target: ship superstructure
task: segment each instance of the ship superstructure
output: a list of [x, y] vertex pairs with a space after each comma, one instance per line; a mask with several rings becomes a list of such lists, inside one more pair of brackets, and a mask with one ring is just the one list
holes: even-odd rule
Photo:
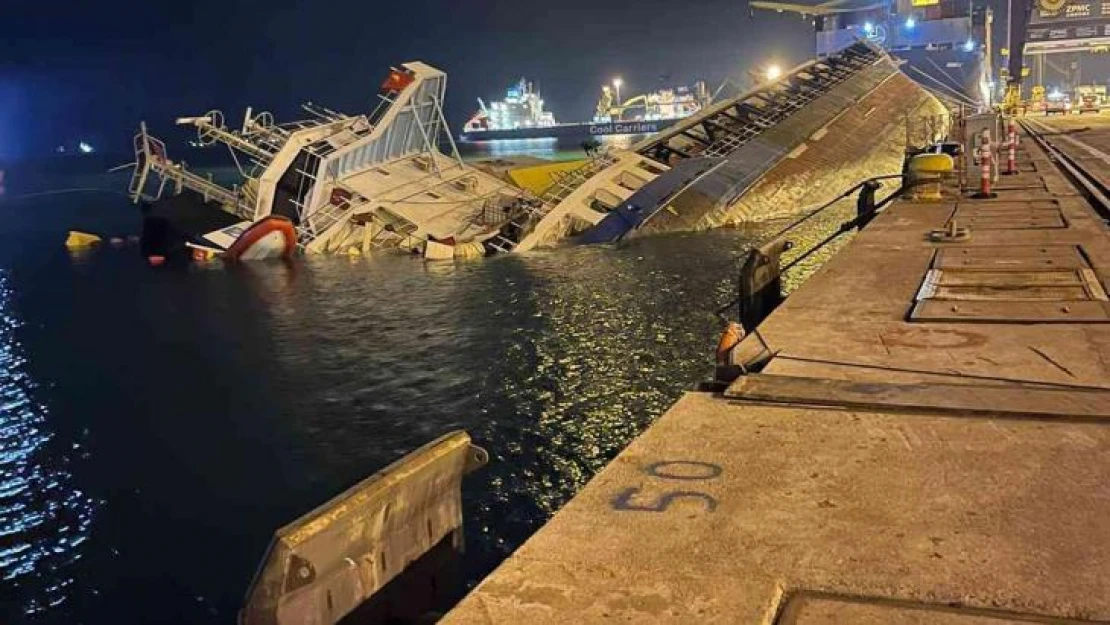
[[[463, 163], [453, 143], [443, 113], [447, 74], [418, 61], [392, 69], [379, 90], [379, 104], [370, 114], [350, 115], [312, 104], [303, 106], [310, 119], [278, 125], [271, 114], [248, 111], [239, 130], [228, 129], [220, 112], [178, 119], [178, 124], [196, 127], [201, 144], [222, 143], [229, 148], [241, 177], [240, 182], [226, 187], [190, 170], [182, 163], [170, 160], [164, 143], [148, 134], [145, 123], [135, 138], [136, 166], [130, 189], [134, 201], [148, 203], [147, 215], [170, 221], [169, 227], [191, 247], [211, 247], [217, 252], [227, 249], [227, 233], [189, 231], [215, 224], [234, 234], [265, 218], [285, 218], [295, 226], [297, 248], [310, 252], [364, 252], [389, 246], [443, 257], [470, 243], [470, 253], [482, 252], [481, 242], [494, 235], [525, 195], [517, 187]], [[158, 204], [174, 198], [176, 206], [163, 215]], [[182, 209], [182, 193], [196, 200]], [[223, 226], [213, 210], [225, 214]], [[450, 147], [447, 154], [439, 149], [440, 142]]]
[[479, 111], [464, 125], [464, 132], [499, 131], [506, 131], [524, 128], [545, 128], [557, 125], [553, 113], [544, 109], [544, 101], [533, 83], [521, 78], [514, 86], [509, 88], [504, 99], [492, 102], [488, 105], [479, 97]]

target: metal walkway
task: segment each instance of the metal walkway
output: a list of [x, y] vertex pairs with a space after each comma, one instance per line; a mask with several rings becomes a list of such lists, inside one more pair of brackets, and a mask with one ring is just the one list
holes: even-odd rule
[[554, 183], [540, 197], [533, 201], [523, 201], [505, 226], [492, 238], [486, 241], [486, 245], [498, 253], [509, 253], [531, 232], [534, 227], [568, 196], [596, 174], [616, 163], [617, 158], [607, 151], [591, 159], [578, 168], [554, 174]]
[[637, 152], [660, 162], [672, 164], [678, 160], [699, 156], [708, 157], [726, 156], [862, 70], [876, 63], [883, 57], [883, 53], [867, 44], [860, 43], [847, 48], [835, 56], [814, 63], [756, 91], [713, 106], [665, 131], [648, 143], [637, 148]]

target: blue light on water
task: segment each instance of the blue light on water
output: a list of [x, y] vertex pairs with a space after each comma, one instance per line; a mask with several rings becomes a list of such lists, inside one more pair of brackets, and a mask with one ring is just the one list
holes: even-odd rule
[[964, 49], [966, 52], [970, 52], [974, 51], [975, 47], [975, 43], [973, 39], [968, 39], [964, 45]]
[[865, 22], [864, 26], [863, 26], [865, 33], [869, 35], [873, 34], [874, 30], [874, 25], [870, 22]]
[[905, 28], [908, 30], [913, 30], [917, 24], [915, 20], [912, 16], [905, 19]]
[[15, 335], [22, 322], [11, 310], [12, 293], [6, 274], [0, 272], [0, 527], [5, 546], [0, 550], [0, 580], [15, 591], [22, 611], [28, 615], [50, 610], [65, 602], [74, 592], [70, 568], [83, 554], [78, 547], [88, 538], [97, 505], [92, 499], [73, 487], [68, 457], [61, 457], [49, 444], [54, 435], [48, 428], [48, 409], [34, 400], [35, 382], [27, 372], [23, 348]]

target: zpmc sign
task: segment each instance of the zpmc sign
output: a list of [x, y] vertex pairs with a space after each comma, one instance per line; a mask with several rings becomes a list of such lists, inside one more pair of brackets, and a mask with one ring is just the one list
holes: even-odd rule
[[1026, 41], [1026, 50], [1031, 53], [1058, 52], [1085, 50], [1110, 43], [1110, 0], [1036, 0], [1036, 5], [1028, 27]]

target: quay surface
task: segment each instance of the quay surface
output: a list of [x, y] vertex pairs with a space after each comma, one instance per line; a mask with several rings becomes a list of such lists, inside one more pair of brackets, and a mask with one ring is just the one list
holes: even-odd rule
[[[896, 201], [780, 306], [759, 328], [775, 355], [763, 372], [742, 377], [723, 394], [689, 393], [625, 450], [550, 521], [440, 621], [447, 624], [646, 623], [938, 623], [950, 625], [1110, 621], [1110, 307], [1105, 292], [1110, 273], [1110, 230], [1034, 141], [1022, 137], [1018, 175], [1000, 177], [995, 200]], [[965, 242], [933, 243], [928, 236], [954, 219], [972, 232]]]

